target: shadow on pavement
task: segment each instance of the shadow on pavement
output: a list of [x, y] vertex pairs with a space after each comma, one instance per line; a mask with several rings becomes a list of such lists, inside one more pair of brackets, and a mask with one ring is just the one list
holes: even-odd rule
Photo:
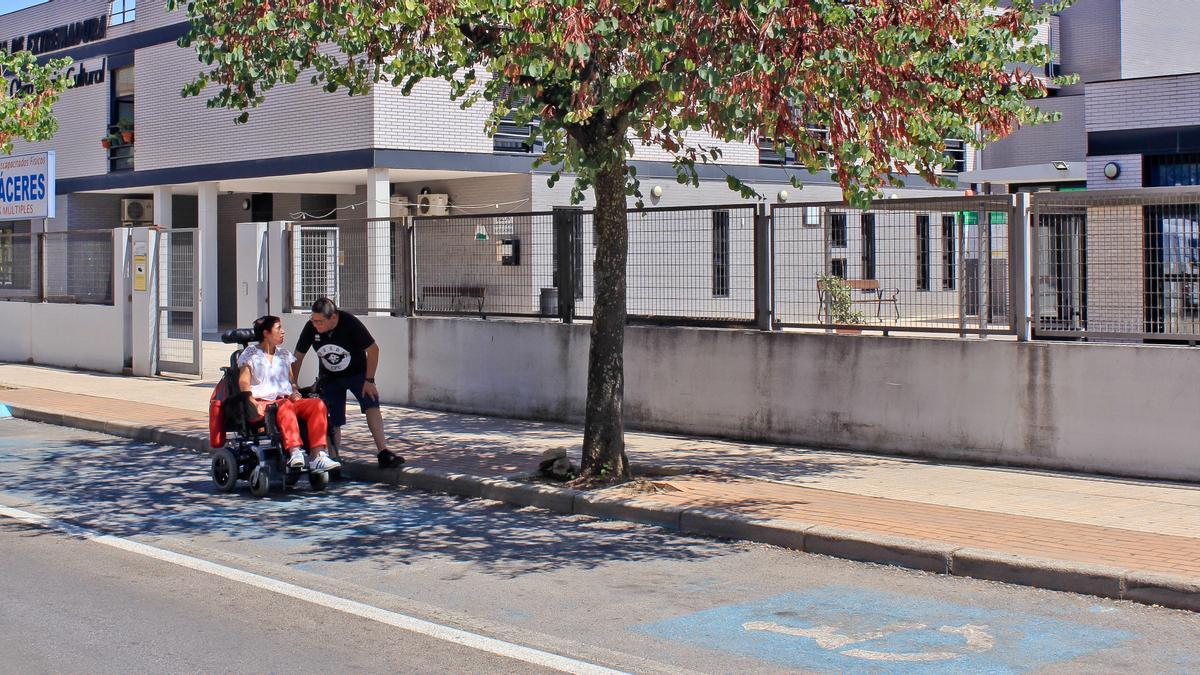
[[59, 440], [7, 434], [0, 438], [0, 490], [12, 496], [23, 496], [55, 511], [55, 516], [118, 536], [210, 536], [283, 548], [309, 562], [366, 561], [384, 568], [436, 555], [474, 564], [487, 573], [509, 576], [567, 568], [591, 568], [608, 562], [701, 559], [737, 551], [724, 543], [665, 533], [657, 528], [509, 507], [495, 503], [357, 483], [335, 483], [323, 494], [309, 491], [303, 479], [297, 490], [261, 500], [251, 497], [244, 483], [235, 494], [219, 493], [208, 479], [209, 456], [78, 432], [75, 438]]

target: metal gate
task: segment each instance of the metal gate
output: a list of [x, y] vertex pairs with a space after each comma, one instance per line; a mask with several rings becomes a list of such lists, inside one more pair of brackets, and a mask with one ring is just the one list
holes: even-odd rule
[[158, 270], [158, 338], [157, 344], [159, 373], [165, 372], [202, 375], [202, 341], [200, 315], [200, 270], [198, 229], [181, 229], [176, 230], [164, 230], [159, 233]]

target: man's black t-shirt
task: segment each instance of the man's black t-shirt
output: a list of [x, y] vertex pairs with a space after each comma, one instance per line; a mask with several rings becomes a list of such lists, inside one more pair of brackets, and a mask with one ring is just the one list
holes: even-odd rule
[[332, 330], [322, 333], [317, 333], [311, 321], [306, 324], [300, 335], [295, 350], [296, 354], [306, 354], [310, 348], [315, 348], [320, 364], [320, 376], [325, 377], [338, 377], [353, 376], [366, 373], [366, 359], [365, 350], [374, 343], [373, 337], [359, 319], [350, 313], [339, 310], [337, 324]]

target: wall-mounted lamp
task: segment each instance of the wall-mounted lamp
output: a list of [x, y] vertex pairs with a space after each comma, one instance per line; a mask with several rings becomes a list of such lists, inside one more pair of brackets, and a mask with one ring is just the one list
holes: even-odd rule
[[782, 189], [777, 193], [777, 198], [780, 203], [786, 203], [789, 198], [789, 194], [786, 189]]
[[251, 200], [248, 198], [244, 198], [242, 202], [242, 210], [250, 210], [251, 206]]
[[1061, 171], [1065, 171], [1069, 169], [1069, 164], [1064, 161], [1052, 161], [1051, 163], [1054, 169]]
[[655, 185], [651, 191], [652, 196], [656, 199], [661, 198], [663, 193], [663, 189], [661, 185]]
[[1121, 172], [1121, 166], [1116, 162], [1107, 162], [1103, 168], [1103, 174], [1107, 179], [1112, 180], [1118, 178]]

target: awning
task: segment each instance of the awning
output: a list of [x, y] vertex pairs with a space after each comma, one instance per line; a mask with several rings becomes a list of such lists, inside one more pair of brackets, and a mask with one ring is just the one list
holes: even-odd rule
[[958, 177], [960, 183], [1033, 184], [1067, 182], [1084, 182], [1088, 179], [1086, 161], [1072, 161], [1070, 162], [1049, 162], [1036, 164], [963, 172]]

